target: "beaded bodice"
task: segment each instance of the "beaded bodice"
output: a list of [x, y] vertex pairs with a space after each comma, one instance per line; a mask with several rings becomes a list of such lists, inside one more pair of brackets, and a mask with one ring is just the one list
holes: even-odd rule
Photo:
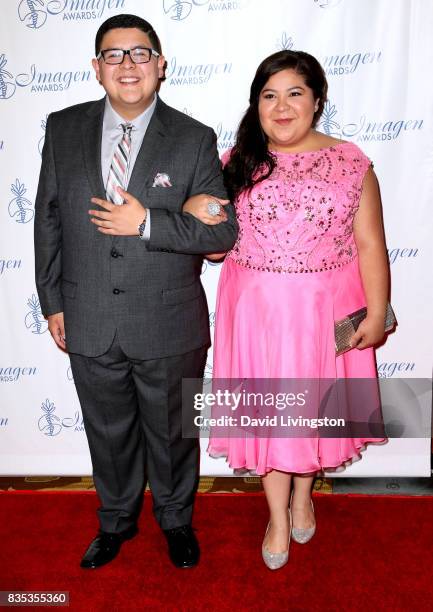
[[250, 269], [281, 273], [298, 273], [319, 272], [342, 266], [352, 260], [357, 254], [353, 233], [353, 219], [359, 205], [363, 179], [370, 162], [355, 144], [348, 142], [314, 151], [293, 154], [276, 152], [277, 164], [271, 176], [263, 182], [256, 184], [249, 193], [243, 192], [235, 203], [239, 226], [239, 235], [235, 245], [228, 255], [235, 262]]

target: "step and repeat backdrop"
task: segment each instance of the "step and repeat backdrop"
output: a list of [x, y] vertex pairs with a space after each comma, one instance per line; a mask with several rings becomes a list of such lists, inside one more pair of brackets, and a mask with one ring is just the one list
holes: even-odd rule
[[[0, 425], [0, 474], [91, 474], [91, 462], [68, 357], [55, 347], [40, 309], [34, 281], [33, 232], [34, 206], [47, 114], [65, 107], [104, 96], [91, 67], [96, 29], [106, 18], [119, 13], [136, 13], [151, 22], [159, 34], [167, 61], [166, 79], [159, 92], [164, 101], [214, 128], [221, 154], [233, 144], [239, 119], [247, 106], [249, 86], [260, 60], [280, 49], [305, 50], [319, 58], [329, 79], [329, 97], [319, 129], [332, 136], [356, 142], [372, 160], [380, 181], [392, 279], [392, 301], [400, 326], [377, 353], [379, 377], [395, 379], [394, 391], [405, 400], [399, 412], [391, 414], [402, 435], [385, 445], [368, 449], [362, 460], [349, 467], [344, 475], [430, 475], [430, 440], [426, 437], [408, 437], [418, 410], [407, 379], [431, 377], [432, 320], [432, 294], [433, 112], [432, 49], [433, 3], [428, 0], [151, 0], [2, 0], [0, 7]], [[202, 278], [208, 297], [211, 329], [214, 325], [215, 296], [220, 266], [204, 262]], [[223, 459], [215, 460], [202, 453], [202, 474], [232, 474]], [[205, 371], [212, 376], [212, 350]]]

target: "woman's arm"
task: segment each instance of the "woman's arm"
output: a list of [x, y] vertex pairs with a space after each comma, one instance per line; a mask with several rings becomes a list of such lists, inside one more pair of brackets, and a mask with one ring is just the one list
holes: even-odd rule
[[217, 262], [221, 261], [225, 258], [226, 252], [223, 252], [221, 253], [206, 254], [204, 258], [210, 261], [213, 261]]
[[[229, 203], [229, 200], [224, 200], [205, 194], [199, 194], [190, 197], [183, 205], [183, 212], [188, 212], [204, 223], [211, 225], [218, 224], [227, 220], [227, 214], [224, 210], [223, 206]], [[207, 210], [207, 206], [210, 201], [221, 203], [221, 211], [218, 215], [210, 216]], [[205, 255], [205, 258], [211, 261], [220, 261], [224, 258], [226, 253], [214, 253]]]
[[[209, 225], [216, 225], [227, 220], [227, 214], [224, 209], [224, 206], [230, 203], [230, 200], [226, 200], [206, 194], [198, 194], [188, 198], [183, 205], [182, 212], [191, 214], [193, 216], [203, 223]], [[221, 212], [217, 215], [210, 215], [208, 211], [208, 204], [212, 202], [217, 203], [221, 205]]]
[[382, 212], [379, 188], [375, 172], [370, 168], [364, 177], [362, 193], [359, 208], [354, 219], [353, 230], [359, 257], [359, 266], [367, 303], [367, 315], [352, 338], [351, 344], [359, 349], [367, 348], [380, 342], [384, 335], [385, 318], [389, 289], [389, 271], [382, 217]]

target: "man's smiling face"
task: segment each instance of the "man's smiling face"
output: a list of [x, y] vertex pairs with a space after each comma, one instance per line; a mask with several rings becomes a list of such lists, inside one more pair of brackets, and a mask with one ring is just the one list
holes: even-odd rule
[[[107, 64], [102, 57], [98, 60], [93, 58], [92, 62], [98, 80], [104, 88], [115, 111], [126, 120], [131, 120], [143, 112], [152, 102], [159, 80], [163, 75], [165, 59], [162, 55], [158, 57], [152, 55], [148, 63], [135, 64], [128, 55], [125, 55], [123, 62], [117, 65]], [[126, 50], [141, 47], [153, 48], [147, 34], [136, 28], [117, 28], [109, 31], [105, 34], [101, 42], [101, 50], [112, 49], [122, 49]]]

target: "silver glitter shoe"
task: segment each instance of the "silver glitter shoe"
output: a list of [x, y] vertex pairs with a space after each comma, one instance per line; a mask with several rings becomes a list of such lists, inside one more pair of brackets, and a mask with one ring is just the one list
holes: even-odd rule
[[[294, 541], [301, 544], [304, 544], [311, 540], [311, 539], [315, 533], [316, 529], [316, 523], [312, 528], [297, 528], [293, 526], [291, 531], [291, 535]], [[314, 515], [314, 508], [312, 498], [311, 501], [311, 506]]]
[[[292, 530], [292, 523], [290, 509], [288, 510], [289, 518], [289, 531], [288, 546], [287, 551], [280, 553], [273, 553], [267, 550], [263, 544], [262, 547], [262, 557], [265, 564], [268, 568], [272, 570], [276, 570], [281, 568], [288, 563], [290, 542]], [[265, 534], [265, 539], [270, 527], [270, 523], [269, 521]]]

